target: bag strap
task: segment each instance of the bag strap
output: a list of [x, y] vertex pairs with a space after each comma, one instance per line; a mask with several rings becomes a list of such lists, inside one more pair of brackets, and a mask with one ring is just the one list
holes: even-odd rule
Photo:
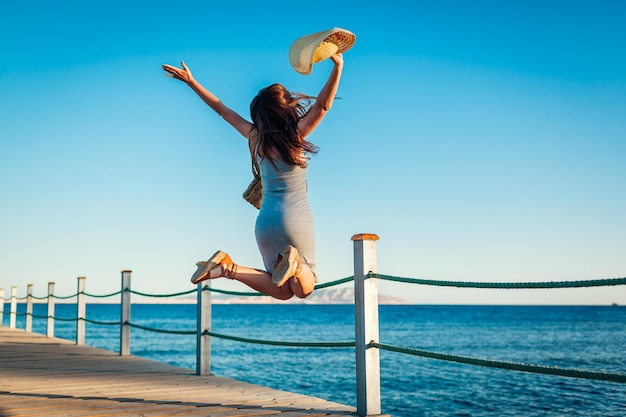
[[252, 170], [253, 176], [256, 178], [260, 178], [260, 168], [258, 164], [257, 158], [258, 148], [258, 135], [256, 130], [252, 130], [248, 138], [249, 149], [251, 158]]

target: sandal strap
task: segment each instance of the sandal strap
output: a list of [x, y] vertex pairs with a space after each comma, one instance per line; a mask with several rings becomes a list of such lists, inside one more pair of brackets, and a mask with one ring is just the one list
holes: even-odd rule
[[223, 273], [221, 274], [225, 277], [230, 279], [234, 279], [237, 271], [238, 265], [235, 263], [222, 263], [221, 265]]

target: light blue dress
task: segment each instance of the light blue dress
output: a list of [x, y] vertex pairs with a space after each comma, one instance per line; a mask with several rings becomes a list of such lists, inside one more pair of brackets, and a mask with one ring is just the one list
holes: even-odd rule
[[315, 243], [313, 221], [307, 194], [306, 168], [289, 164], [279, 160], [274, 161], [276, 169], [269, 160], [258, 157], [259, 166], [263, 189], [263, 195], [261, 207], [256, 221], [255, 234], [258, 246], [266, 269], [269, 273], [273, 272], [278, 254], [282, 252], [286, 245], [292, 245], [298, 250], [301, 260], [315, 272]]

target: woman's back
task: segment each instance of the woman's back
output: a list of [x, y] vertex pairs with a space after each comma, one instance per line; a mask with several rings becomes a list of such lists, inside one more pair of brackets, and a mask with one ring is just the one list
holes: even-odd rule
[[306, 200], [307, 183], [306, 178], [306, 169], [296, 165], [292, 165], [279, 160], [271, 160], [258, 157], [258, 160], [263, 184], [264, 194], [264, 200], [270, 200], [274, 203], [281, 199], [302, 199]]

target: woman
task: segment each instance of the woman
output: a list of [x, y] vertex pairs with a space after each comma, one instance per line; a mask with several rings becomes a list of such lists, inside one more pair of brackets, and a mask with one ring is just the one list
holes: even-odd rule
[[317, 147], [305, 139], [318, 125], [331, 107], [339, 84], [343, 67], [343, 58], [341, 54], [335, 54], [330, 58], [334, 65], [326, 83], [316, 98], [292, 93], [278, 83], [262, 89], [252, 101], [250, 108], [252, 123], [248, 121], [226, 106], [215, 96], [194, 79], [188, 67], [182, 61], [182, 68], [163, 64], [165, 75], [185, 82], [207, 105], [221, 116], [243, 136], [249, 140], [256, 140], [256, 155], [259, 165], [263, 188], [263, 198], [255, 228], [255, 236], [266, 270], [260, 270], [235, 264], [227, 253], [219, 251], [205, 262], [199, 262], [191, 280], [194, 285], [207, 279], [223, 277], [237, 280], [258, 291], [278, 299], [289, 299], [294, 295], [304, 299], [313, 292], [316, 281], [313, 223], [306, 190], [306, 173], [308, 156], [317, 152]]

